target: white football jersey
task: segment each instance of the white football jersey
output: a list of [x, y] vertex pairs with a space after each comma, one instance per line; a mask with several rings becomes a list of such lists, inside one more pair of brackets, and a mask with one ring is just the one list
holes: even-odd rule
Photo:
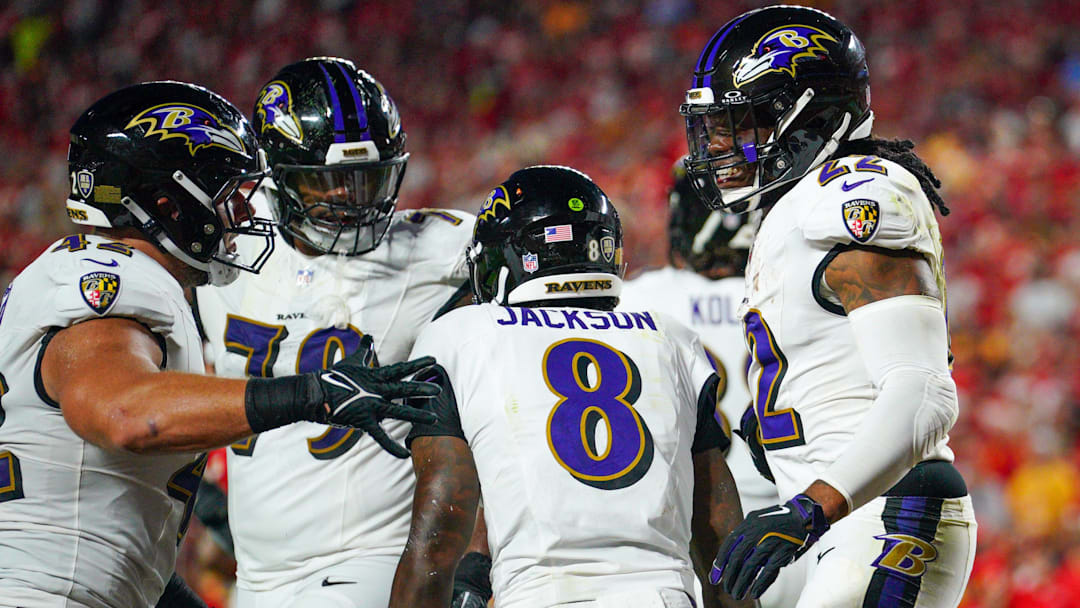
[[[178, 546], [189, 520], [205, 460], [189, 454], [136, 455], [128, 452], [104, 450], [80, 438], [65, 422], [59, 406], [44, 393], [36, 365], [54, 331], [106, 315], [135, 318], [162, 340], [166, 370], [202, 373], [203, 365], [201, 339], [180, 285], [165, 269], [146, 254], [96, 235], [74, 235], [59, 240], [13, 280], [0, 308], [0, 606], [122, 608], [154, 606], [173, 571]], [[108, 361], [102, 361], [102, 373], [108, 373]]]
[[[745, 282], [741, 276], [711, 280], [688, 269], [678, 269], [670, 266], [646, 272], [624, 284], [619, 309], [656, 309], [674, 318], [698, 334], [714, 366], [725, 380], [725, 392], [719, 404], [718, 413], [722, 415], [725, 431], [739, 427], [740, 419], [750, 402], [750, 394], [744, 377], [748, 358], [738, 310], [742, 300]], [[737, 485], [744, 513], [779, 503], [775, 485], [760, 475], [754, 466], [746, 443], [739, 436], [731, 436], [732, 445], [726, 459]]]
[[692, 332], [659, 312], [609, 312], [571, 308], [517, 308], [487, 304], [459, 309], [430, 325], [418, 339], [411, 356], [433, 355], [445, 372], [444, 395], [431, 401], [442, 419], [435, 425], [415, 427], [413, 435], [458, 435], [468, 442], [477, 466], [493, 563], [491, 582], [498, 607], [530, 608], [590, 600], [616, 591], [667, 589], [692, 593], [694, 577], [689, 551], [694, 476], [691, 452], [726, 446], [727, 440], [713, 418], [717, 380], [700, 342]]
[[[372, 334], [379, 362], [385, 365], [405, 360], [417, 335], [468, 278], [463, 252], [471, 237], [474, 218], [466, 212], [433, 210], [398, 210], [377, 250], [358, 256], [306, 256], [294, 250], [278, 235], [274, 253], [258, 275], [246, 274], [225, 288], [200, 288], [197, 297], [200, 319], [210, 344], [216, 374], [227, 376], [283, 376], [323, 369], [356, 349], [363, 335]], [[346, 560], [365, 555], [401, 555], [408, 534], [414, 479], [410, 460], [394, 458], [360, 431], [303, 422], [265, 432], [228, 448], [230, 526], [236, 547], [238, 585], [247, 590], [265, 591], [302, 578]], [[390, 436], [403, 441], [409, 424], [388, 420], [382, 423]]]
[[[825, 266], [840, 252], [854, 244], [890, 249], [912, 249], [927, 258], [943, 295], [945, 291], [940, 233], [933, 209], [915, 177], [899, 165], [874, 157], [855, 156], [827, 162], [806, 176], [768, 212], [756, 236], [746, 274], [747, 300], [740, 311], [751, 356], [748, 379], [760, 423], [761, 434], [781, 497], [804, 491], [847, 447], [877, 395], [860, 355], [851, 326], [838, 300], [823, 281]], [[950, 461], [954, 458], [946, 440], [940, 442], [931, 458]]]

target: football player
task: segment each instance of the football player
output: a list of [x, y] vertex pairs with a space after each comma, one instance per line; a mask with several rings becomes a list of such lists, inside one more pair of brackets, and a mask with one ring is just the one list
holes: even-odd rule
[[948, 212], [936, 190], [941, 184], [912, 150], [912, 142], [875, 139], [865, 49], [850, 29], [826, 13], [804, 7], [774, 6], [745, 13], [722, 27], [703, 49], [683, 106], [690, 152], [686, 167], [704, 202], [714, 208], [737, 212], [764, 210], [746, 272], [746, 298], [740, 313], [751, 358], [748, 376], [762, 443], [783, 504], [751, 512], [722, 545], [712, 577], [737, 597], [759, 597], [784, 565], [799, 557], [807, 563], [807, 581], [798, 608], [825, 606], [956, 606], [960, 601], [974, 558], [976, 524], [964, 481], [953, 465], [947, 436], [958, 415], [957, 393], [950, 371], [942, 248], [935, 212]]
[[[390, 606], [414, 608], [444, 606], [449, 602], [454, 567], [469, 538], [481, 492], [492, 555], [492, 584], [497, 605], [519, 608], [564, 605], [587, 607], [691, 606], [696, 564], [707, 563], [721, 536], [742, 517], [737, 494], [722, 454], [729, 441], [713, 416], [720, 381], [695, 334], [672, 319], [654, 311], [613, 312], [622, 286], [622, 231], [614, 205], [587, 176], [567, 167], [541, 166], [519, 170], [493, 190], [480, 212], [468, 254], [475, 305], [455, 310], [423, 330], [412, 352], [435, 352], [440, 364], [420, 374], [443, 387], [443, 397], [434, 406], [441, 423], [414, 426], [409, 434], [417, 480], [410, 537], [395, 577]], [[706, 552], [704, 560], [691, 559], [690, 534]]]
[[[273, 176], [256, 207], [268, 207], [279, 229], [276, 253], [258, 276], [245, 277], [223, 290], [198, 290], [198, 306], [218, 375], [272, 377], [324, 368], [355, 351], [364, 339], [373, 339], [382, 364], [405, 360], [419, 332], [457, 292], [468, 293], [464, 252], [475, 220], [469, 213], [431, 209], [395, 212], [398, 191], [407, 164], [406, 136], [397, 107], [381, 83], [346, 59], [312, 58], [285, 66], [264, 85], [255, 101], [253, 125], [268, 155]], [[228, 448], [230, 526], [236, 549], [239, 608], [386, 606], [395, 566], [407, 539], [414, 475], [405, 450], [387, 455], [366, 433], [314, 423], [293, 425], [254, 436]], [[408, 426], [386, 424], [390, 436], [404, 440]]]
[[178, 545], [187, 528], [206, 458], [197, 452], [299, 420], [353, 426], [378, 435], [381, 416], [430, 421], [433, 415], [380, 400], [439, 391], [435, 386], [397, 381], [431, 360], [372, 370], [370, 343], [328, 371], [245, 381], [203, 376], [202, 345], [184, 291], [198, 284], [225, 285], [243, 270], [257, 272], [271, 250], [272, 226], [251, 217], [245, 195], [266, 173], [251, 123], [227, 101], [202, 87], [176, 82], [153, 82], [121, 89], [94, 103], [71, 127], [69, 154], [71, 190], [66, 209], [73, 222], [93, 227], [93, 233], [67, 236], [57, 241], [15, 278], [0, 303], [0, 606], [28, 608], [63, 606], [91, 608], [170, 607], [193, 596], [172, 573]]
[[[690, 183], [681, 159], [672, 168], [673, 183], [669, 192], [668, 236], [669, 240], [669, 265], [660, 269], [647, 271], [624, 284], [619, 307], [626, 310], [658, 309], [698, 333], [714, 368], [722, 381], [717, 416], [732, 442], [725, 458], [737, 486], [744, 514], [776, 503], [779, 499], [775, 485], [755, 469], [755, 460], [764, 458], [763, 452], [752, 455], [746, 442], [738, 436], [756, 428], [744, 374], [747, 362], [747, 352], [737, 311], [743, 296], [745, 266], [760, 213], [736, 214], [704, 207]], [[801, 561], [783, 570], [778, 580], [761, 599], [763, 608], [789, 608], [795, 605], [802, 583]], [[751, 428], [740, 428], [740, 421], [746, 413]]]

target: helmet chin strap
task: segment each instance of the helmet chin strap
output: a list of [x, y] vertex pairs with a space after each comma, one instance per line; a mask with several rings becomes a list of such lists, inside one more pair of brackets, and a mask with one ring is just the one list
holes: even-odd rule
[[764, 190], [759, 189], [760, 179], [760, 168], [756, 168], [754, 174], [754, 181], [751, 185], [738, 188], [733, 188], [725, 190], [721, 190], [721, 199], [725, 206], [729, 208], [741, 202], [747, 202], [747, 208], [739, 213], [752, 211], [757, 208], [761, 201], [760, 193], [769, 189], [768, 187]]
[[493, 301], [506, 305], [507, 301], [506, 285], [510, 275], [509, 269], [505, 266], [500, 267], [498, 281], [497, 279], [498, 288]]
[[838, 148], [850, 124], [852, 118], [850, 113], [845, 113], [842, 121], [840, 125], [823, 147], [820, 153], [817, 155], [807, 169], [816, 167], [830, 157]]
[[140, 223], [145, 229], [144, 233], [153, 238], [171, 255], [187, 265], [208, 274], [210, 284], [216, 286], [227, 285], [235, 280], [239, 274], [239, 268], [213, 261], [207, 262], [200, 262], [183, 251], [160, 226], [157, 221], [151, 217], [129, 197], [121, 198], [121, 203]]
[[867, 138], [871, 135], [874, 119], [874, 115], [873, 111], [869, 111], [863, 121], [852, 129], [851, 134], [847, 137], [847, 141]]
[[[814, 160], [808, 165], [811, 169], [819, 165], [835, 153], [841, 142], [869, 137], [872, 130], [874, 116], [872, 110], [857, 127], [853, 128], [847, 135], [852, 118], [851, 113], [845, 113], [840, 125], [830, 137]], [[758, 189], [761, 170], [760, 166], [755, 172], [755, 181], [753, 185], [729, 190], [733, 199], [729, 202], [723, 191], [721, 194], [724, 204], [730, 206], [745, 200], [748, 204], [744, 212], [755, 210], [760, 204], [762, 195], [803, 177], [806, 173], [776, 181], [763, 188]], [[791, 123], [791, 119], [804, 107], [805, 103], [800, 106], [797, 102], [795, 110], [782, 121], [786, 129]], [[811, 89], [807, 89], [808, 96], [804, 93], [800, 100], [812, 98], [813, 94]], [[769, 138], [771, 144], [779, 129]]]

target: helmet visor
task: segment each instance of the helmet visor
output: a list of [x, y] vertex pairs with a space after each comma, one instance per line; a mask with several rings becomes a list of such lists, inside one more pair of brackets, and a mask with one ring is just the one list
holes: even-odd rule
[[283, 228], [322, 252], [354, 255], [374, 248], [384, 232], [394, 208], [398, 191], [405, 166], [404, 157], [390, 161], [368, 164], [352, 164], [332, 166], [294, 166], [280, 165], [275, 170], [275, 180], [289, 209]]

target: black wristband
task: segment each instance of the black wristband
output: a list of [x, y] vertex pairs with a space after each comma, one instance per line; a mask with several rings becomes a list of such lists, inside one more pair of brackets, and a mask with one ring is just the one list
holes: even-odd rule
[[316, 376], [312, 373], [278, 378], [250, 378], [246, 386], [245, 397], [245, 410], [248, 422], [253, 432], [258, 433], [302, 420], [319, 421], [324, 408], [325, 396]]
[[485, 601], [491, 599], [492, 591], [490, 579], [490, 572], [492, 561], [490, 557], [478, 552], [468, 552], [459, 561], [455, 575], [455, 588], [460, 588], [480, 595]]

